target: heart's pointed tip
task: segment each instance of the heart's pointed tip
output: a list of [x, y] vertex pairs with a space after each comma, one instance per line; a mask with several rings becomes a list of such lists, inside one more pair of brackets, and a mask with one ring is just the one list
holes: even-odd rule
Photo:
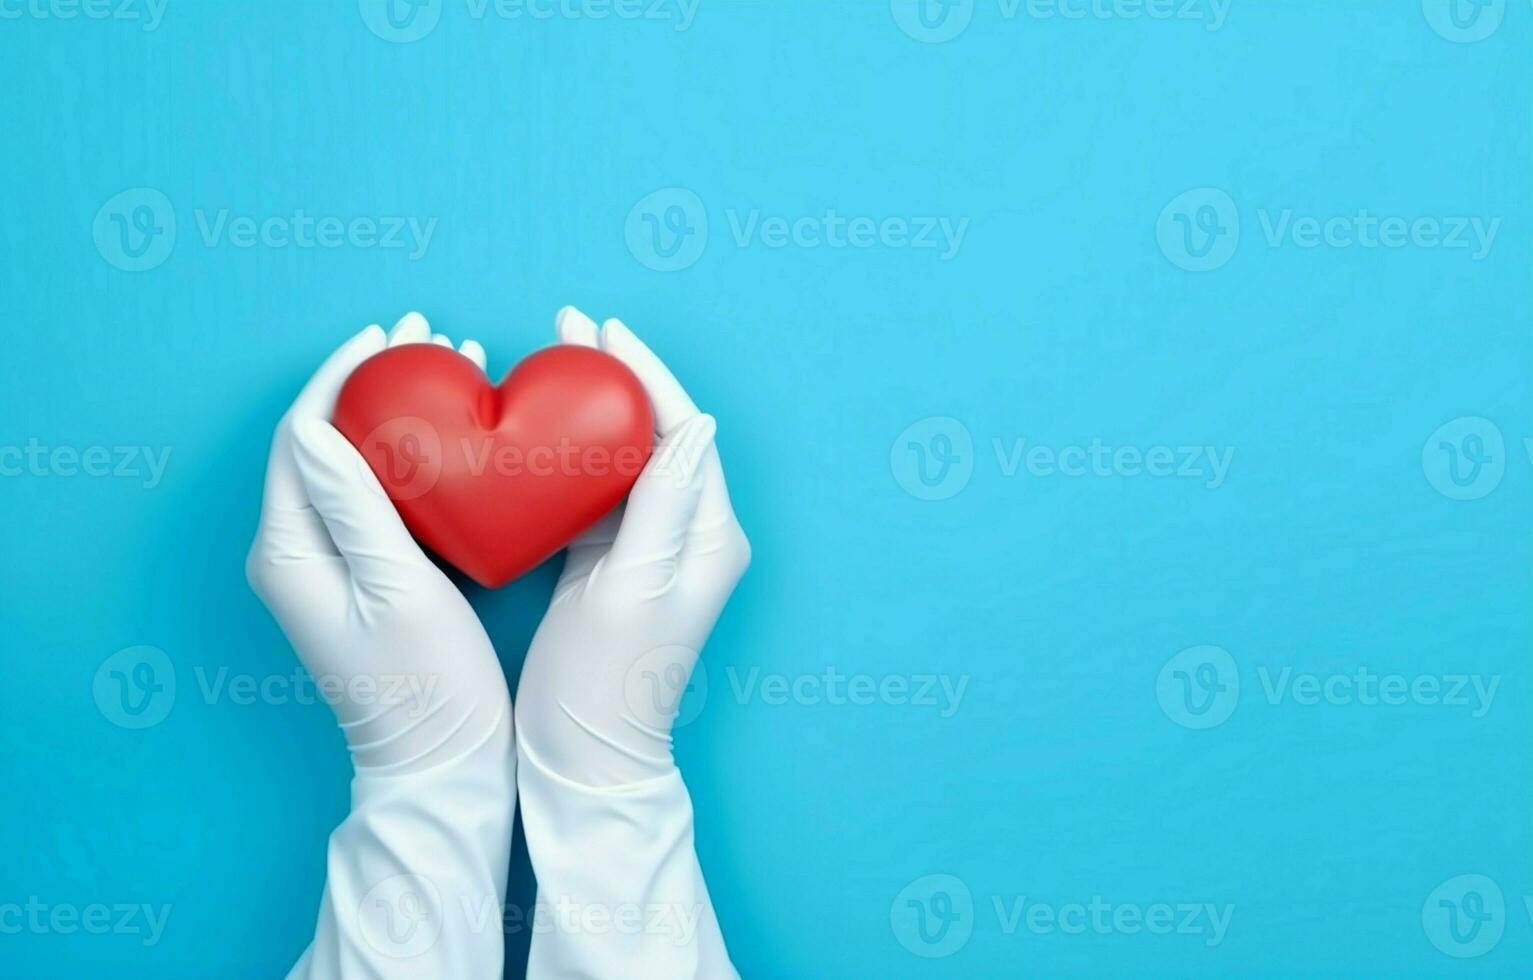
[[498, 590], [509, 584], [517, 576], [513, 575], [505, 575], [481, 573], [466, 572], [470, 579], [483, 588], [490, 590]]

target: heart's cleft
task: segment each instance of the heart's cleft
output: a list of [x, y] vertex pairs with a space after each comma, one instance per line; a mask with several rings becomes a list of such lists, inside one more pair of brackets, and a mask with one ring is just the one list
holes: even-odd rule
[[474, 408], [474, 417], [480, 428], [486, 431], [491, 431], [497, 428], [501, 419], [504, 401], [501, 389], [491, 386], [485, 386], [479, 391]]

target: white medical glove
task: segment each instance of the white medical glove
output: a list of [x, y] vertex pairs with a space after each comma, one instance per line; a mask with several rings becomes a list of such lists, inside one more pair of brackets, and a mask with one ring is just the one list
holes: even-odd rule
[[597, 347], [623, 360], [644, 383], [653, 404], [659, 442], [625, 505], [571, 545], [551, 604], [528, 653], [518, 689], [519, 780], [527, 842], [538, 881], [543, 928], [534, 930], [527, 976], [536, 980], [548, 977], [645, 978], [735, 977], [696, 857], [691, 802], [673, 759], [671, 731], [682, 694], [704, 643], [750, 559], [750, 546], [733, 512], [716, 448], [714, 419], [699, 410], [660, 360], [626, 326], [612, 319], [601, 329], [577, 310], [565, 309], [557, 322], [561, 341]]
[[[418, 547], [363, 458], [329, 422], [340, 387], [357, 364], [390, 345], [431, 342], [452, 345], [411, 313], [388, 335], [372, 325], [335, 351], [311, 380], [276, 428], [268, 464], [261, 520], [247, 563], [249, 582], [271, 611], [340, 722], [352, 759], [351, 811], [329, 841], [326, 881], [314, 939], [289, 975], [302, 978], [501, 977], [503, 955], [503, 906], [515, 796], [512, 706], [502, 672], [488, 638], [466, 599]], [[466, 341], [461, 351], [483, 367], [483, 348]]]

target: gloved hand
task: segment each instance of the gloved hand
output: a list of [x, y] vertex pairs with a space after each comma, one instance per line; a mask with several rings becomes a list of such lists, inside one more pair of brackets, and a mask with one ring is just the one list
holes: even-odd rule
[[[330, 837], [326, 882], [314, 940], [292, 971], [293, 977], [501, 977], [503, 956], [502, 915], [515, 796], [512, 705], [489, 639], [465, 598], [417, 546], [364, 460], [329, 421], [341, 385], [357, 364], [390, 345], [431, 342], [452, 346], [417, 314], [409, 314], [388, 334], [371, 325], [336, 351], [309, 382], [278, 426], [271, 446], [260, 525], [246, 565], [249, 582], [271, 611], [337, 716], [355, 765], [350, 814]], [[460, 350], [483, 368], [483, 348], [467, 340]]]
[[518, 689], [517, 737], [524, 827], [539, 886], [540, 907], [553, 921], [533, 937], [528, 977], [734, 977], [693, 846], [691, 802], [673, 760], [671, 732], [681, 696], [704, 643], [751, 557], [748, 542], [734, 514], [714, 441], [715, 422], [699, 410], [660, 360], [622, 323], [610, 319], [602, 328], [574, 309], [565, 309], [557, 322], [561, 341], [597, 347], [623, 360], [644, 383], [653, 404], [659, 441], [625, 505], [571, 545], [551, 604], [528, 653]]

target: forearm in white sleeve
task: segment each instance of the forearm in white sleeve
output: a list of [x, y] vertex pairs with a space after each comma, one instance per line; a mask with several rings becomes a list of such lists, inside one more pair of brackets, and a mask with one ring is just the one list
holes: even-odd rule
[[516, 762], [510, 718], [503, 718], [484, 742], [465, 756], [436, 769], [405, 775], [376, 775], [363, 768], [353, 781], [351, 813], [329, 838], [327, 876], [313, 941], [289, 975], [292, 980], [351, 980], [355, 978], [501, 978], [503, 970], [503, 913], [516, 787]]
[[665, 980], [736, 978], [694, 850], [692, 801], [678, 771], [619, 787], [599, 788], [573, 782], [548, 769], [527, 747], [519, 747], [521, 802], [528, 847], [538, 877], [538, 902], [527, 975], [530, 980], [561, 978], [627, 978]]

